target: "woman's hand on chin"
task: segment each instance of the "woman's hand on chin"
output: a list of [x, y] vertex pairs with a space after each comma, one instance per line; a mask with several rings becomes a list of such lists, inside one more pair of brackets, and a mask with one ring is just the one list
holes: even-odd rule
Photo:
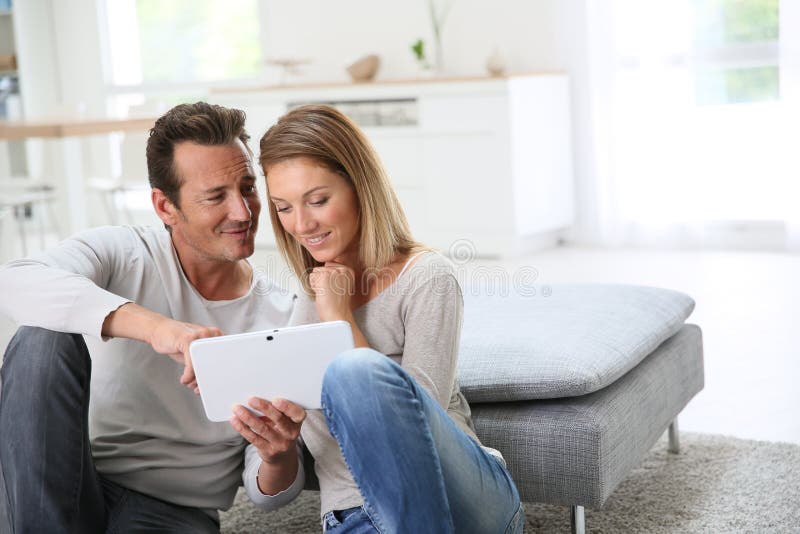
[[352, 315], [351, 303], [355, 288], [355, 273], [350, 267], [334, 262], [326, 262], [324, 266], [314, 268], [309, 277], [309, 283], [315, 293], [316, 309], [322, 321], [343, 320], [349, 320]]

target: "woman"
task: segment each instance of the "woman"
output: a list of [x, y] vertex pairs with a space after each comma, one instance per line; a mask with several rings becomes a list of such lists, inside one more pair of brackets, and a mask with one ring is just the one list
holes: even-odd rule
[[449, 261], [412, 239], [404, 213], [374, 150], [359, 129], [345, 116], [329, 106], [303, 106], [287, 113], [261, 138], [261, 162], [267, 181], [270, 214], [278, 246], [300, 280], [307, 296], [297, 299], [297, 323], [342, 320], [350, 323], [357, 348], [338, 357], [325, 373], [321, 409], [308, 412], [285, 400], [250, 399], [249, 404], [266, 415], [260, 418], [238, 406], [231, 423], [249, 442], [244, 481], [253, 502], [270, 509], [296, 496], [303, 487], [303, 473], [298, 433], [314, 458], [321, 494], [321, 511], [325, 532], [495, 532], [521, 532], [523, 519], [518, 493], [499, 452], [481, 446], [472, 426], [469, 408], [456, 383], [456, 365], [463, 307], [462, 294]]

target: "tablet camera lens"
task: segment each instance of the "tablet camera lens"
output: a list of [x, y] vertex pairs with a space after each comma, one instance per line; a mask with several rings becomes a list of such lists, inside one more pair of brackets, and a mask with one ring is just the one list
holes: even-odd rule
[[269, 341], [273, 340], [273, 336], [270, 335], [269, 337], [268, 335], [266, 339]]

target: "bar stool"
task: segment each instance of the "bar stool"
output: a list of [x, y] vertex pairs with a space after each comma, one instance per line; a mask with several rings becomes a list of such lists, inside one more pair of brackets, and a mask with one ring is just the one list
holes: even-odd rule
[[45, 241], [46, 227], [39, 208], [43, 208], [47, 216], [49, 225], [60, 238], [60, 229], [53, 208], [53, 202], [56, 198], [56, 191], [53, 185], [41, 181], [22, 178], [0, 181], [0, 212], [10, 212], [10, 218], [15, 219], [23, 256], [28, 256], [28, 247], [25, 220], [28, 215], [32, 214], [36, 215], [39, 230], [40, 246], [43, 250], [46, 245]]
[[120, 207], [125, 216], [126, 223], [132, 225], [136, 223], [126, 195], [132, 192], [149, 192], [148, 172], [146, 164], [145, 153], [148, 134], [143, 132], [127, 132], [122, 136], [119, 148], [119, 156], [121, 167], [120, 175], [111, 178], [101, 177], [87, 179], [87, 186], [101, 195], [111, 225], [121, 224], [118, 216]]

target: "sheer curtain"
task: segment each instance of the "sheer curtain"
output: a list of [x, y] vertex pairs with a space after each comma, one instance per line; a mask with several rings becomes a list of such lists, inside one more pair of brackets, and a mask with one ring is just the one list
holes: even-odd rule
[[603, 240], [608, 244], [630, 244], [771, 249], [800, 248], [800, 147], [798, 103], [800, 84], [799, 68], [800, 0], [722, 0], [607, 0], [588, 3], [594, 146]]

